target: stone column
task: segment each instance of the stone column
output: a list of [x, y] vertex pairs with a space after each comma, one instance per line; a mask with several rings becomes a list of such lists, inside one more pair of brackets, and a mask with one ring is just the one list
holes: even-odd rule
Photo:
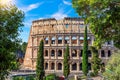
[[79, 36], [77, 36], [77, 46], [79, 46]]
[[79, 49], [77, 49], [77, 57], [79, 60]]
[[55, 44], [57, 47], [58, 43], [58, 36], [55, 36]]
[[77, 62], [77, 72], [79, 72], [79, 62]]
[[69, 46], [73, 45], [71, 44], [72, 42], [72, 36], [70, 34], [69, 39]]
[[64, 42], [65, 38], [64, 40], [65, 36], [63, 34], [62, 39], [62, 43], [64, 47], [65, 44], [65, 40]]

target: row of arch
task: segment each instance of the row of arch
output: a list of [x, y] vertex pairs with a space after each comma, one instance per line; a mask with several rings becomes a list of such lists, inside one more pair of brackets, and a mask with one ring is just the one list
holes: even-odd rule
[[[71, 53], [71, 57], [77, 57], [77, 53], [78, 54], [79, 54], [79, 57], [82, 57], [82, 54], [83, 50], [79, 51], [81, 52], [79, 53], [76, 52], [78, 51], [75, 49], [73, 49]], [[63, 52], [60, 48], [57, 52], [57, 56], [60, 57], [64, 56], [63, 55]], [[54, 57], [56, 52], [54, 51], [56, 50], [51, 50], [50, 52], [50, 56], [53, 57]], [[106, 57], [106, 54], [104, 50], [101, 50], [101, 57]], [[49, 51], [47, 50], [45, 50], [44, 55], [44, 56], [48, 57], [46, 56], [49, 56]], [[90, 50], [88, 50], [88, 57], [92, 57], [92, 54]], [[108, 52], [107, 56], [110, 57], [111, 55], [111, 51], [109, 49]]]
[[[48, 37], [45, 38], [45, 44], [48, 44], [48, 41], [51, 40], [51, 44], [55, 44], [55, 40], [58, 40], [58, 44], [62, 44], [63, 43], [62, 41], [63, 39], [65, 44], [69, 44], [70, 42], [70, 37], [68, 36], [64, 37], [64, 40], [62, 36], [58, 36], [58, 38], [57, 38], [54, 36], [50, 38]], [[77, 37], [76, 36], [72, 36], [71, 41], [72, 44], [77, 44]], [[83, 43], [84, 37], [82, 36], [79, 37], [80, 43]], [[89, 42], [90, 41], [90, 37], [88, 37]]]
[[[45, 70], [48, 70], [48, 65], [50, 67], [49, 70], [55, 70], [55, 66], [56, 68], [56, 70], [63, 70], [63, 64], [59, 62], [59, 64], [58, 62], [56, 66], [54, 62], [53, 62], [49, 64], [47, 61], [45, 64]], [[81, 62], [78, 66], [77, 63], [72, 63], [74, 64], [70, 64], [69, 67], [71, 65], [71, 70], [77, 70], [77, 67], [79, 67], [79, 71], [83, 70], [82, 69], [82, 64]], [[88, 69], [91, 70], [92, 68], [92, 67], [91, 63], [88, 63]], [[104, 65], [106, 64], [102, 63], [103, 66], [106, 66]]]

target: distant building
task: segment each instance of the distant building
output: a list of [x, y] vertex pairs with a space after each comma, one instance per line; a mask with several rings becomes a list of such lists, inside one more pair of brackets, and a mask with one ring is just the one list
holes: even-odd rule
[[[35, 70], [36, 66], [37, 53], [38, 51], [40, 40], [43, 39], [44, 41], [44, 55], [45, 63], [44, 61], [45, 71], [47, 74], [52, 73], [61, 74], [62, 76], [63, 68], [63, 56], [65, 52], [66, 45], [69, 44], [70, 52], [69, 50], [70, 58], [70, 73], [73, 74], [78, 74], [82, 73], [82, 53], [83, 49], [84, 31], [84, 21], [80, 18], [69, 18], [69, 17], [61, 20], [57, 20], [53, 18], [47, 19], [36, 20], [32, 22], [32, 24], [29, 37], [27, 48], [24, 60], [24, 68], [28, 69]], [[102, 47], [99, 51], [99, 56], [102, 60], [102, 64], [105, 65], [112, 53], [114, 49], [113, 43], [112, 41], [110, 42], [106, 42], [106, 43], [102, 45]], [[92, 46], [94, 41], [94, 37], [91, 33], [88, 27], [88, 40], [89, 46]], [[89, 50], [89, 70], [91, 70], [91, 60], [90, 62], [92, 55], [90, 49]]]

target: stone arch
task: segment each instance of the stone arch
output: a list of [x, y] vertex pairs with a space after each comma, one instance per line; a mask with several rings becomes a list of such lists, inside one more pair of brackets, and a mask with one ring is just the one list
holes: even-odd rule
[[55, 68], [55, 63], [53, 61], [51, 64], [51, 70], [54, 70]]
[[77, 37], [75, 36], [72, 37], [72, 42], [70, 43], [74, 44], [77, 44]]
[[73, 57], [77, 57], [77, 50], [73, 49], [72, 52], [71, 56]]
[[49, 69], [48, 68], [48, 62], [45, 62], [45, 70]]
[[56, 39], [54, 35], [51, 39], [51, 44], [55, 44], [55, 41]]
[[101, 57], [105, 57], [105, 51], [103, 50], [101, 50]]
[[45, 37], [45, 44], [49, 44], [48, 43], [49, 38], [47, 37]]
[[69, 37], [67, 35], [65, 38], [65, 44], [69, 44]]
[[44, 56], [48, 56], [48, 50], [45, 50]]
[[58, 64], [58, 68], [56, 69], [61, 70], [62, 70], [62, 63], [59, 62]]
[[51, 50], [51, 55], [52, 57], [55, 56], [55, 50]]
[[61, 57], [62, 57], [62, 50], [58, 50], [58, 55], [56, 56]]
[[72, 70], [77, 70], [77, 63], [73, 63], [72, 66]]
[[58, 39], [58, 44], [62, 44], [62, 36], [59, 36]]

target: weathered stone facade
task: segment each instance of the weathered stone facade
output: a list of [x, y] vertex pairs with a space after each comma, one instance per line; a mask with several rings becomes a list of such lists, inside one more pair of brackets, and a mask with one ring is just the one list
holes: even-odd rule
[[[26, 69], [30, 69], [35, 70], [36, 66], [36, 61], [39, 44], [40, 40], [43, 39], [44, 41], [44, 55], [45, 63], [44, 61], [45, 71], [47, 73], [57, 73], [62, 74], [63, 70], [63, 57], [65, 50], [67, 44], [69, 44], [70, 52], [70, 72], [74, 74], [79, 74], [83, 71], [81, 71], [82, 67], [82, 51], [83, 47], [84, 31], [84, 21], [80, 18], [65, 18], [62, 20], [57, 20], [53, 18], [51, 19], [45, 19], [33, 21], [31, 28], [26, 52], [24, 62], [24, 66]], [[106, 42], [106, 43], [102, 45], [102, 49], [99, 50], [99, 56], [102, 60], [102, 62], [104, 65], [107, 61], [109, 57], [114, 49], [113, 42]], [[88, 29], [88, 40], [89, 46], [91, 46], [93, 45], [94, 37], [89, 30], [89, 27]], [[90, 60], [92, 56], [90, 49], [89, 52], [89, 69], [91, 69], [91, 64]]]

